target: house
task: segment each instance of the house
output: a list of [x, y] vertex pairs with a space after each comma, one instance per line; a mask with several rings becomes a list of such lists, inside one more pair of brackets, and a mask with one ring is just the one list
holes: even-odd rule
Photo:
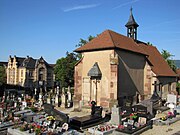
[[81, 101], [83, 106], [87, 106], [89, 102], [93, 100], [97, 102], [97, 104], [102, 106], [106, 108], [110, 107], [117, 103], [121, 106], [128, 104], [126, 103], [132, 104], [137, 103], [142, 100], [149, 98], [153, 94], [154, 88], [153, 83], [155, 82], [159, 93], [162, 98], [166, 98], [166, 94], [171, 91], [175, 89], [176, 79], [176, 75], [170, 68], [159, 52], [156, 47], [147, 44], [141, 41], [137, 40], [137, 29], [139, 25], [136, 22], [134, 18], [131, 10], [130, 16], [128, 21], [126, 25], [127, 29], [127, 36], [122, 35], [111, 30], [106, 30], [99, 35], [88, 43], [81, 47], [76, 49], [75, 52], [82, 54], [82, 58], [79, 61], [75, 66], [75, 88], [74, 95], [75, 93], [74, 102], [75, 105]]
[[40, 88], [40, 87], [44, 88], [44, 89], [53, 87], [54, 83], [54, 76], [53, 69], [53, 65], [47, 63], [42, 57], [38, 59], [35, 59], [31, 57], [27, 56], [26, 58], [24, 57], [18, 57], [14, 56], [14, 57], [9, 56], [8, 64], [7, 69], [7, 84], [19, 85], [25, 87], [32, 88], [30, 89], [36, 88]]

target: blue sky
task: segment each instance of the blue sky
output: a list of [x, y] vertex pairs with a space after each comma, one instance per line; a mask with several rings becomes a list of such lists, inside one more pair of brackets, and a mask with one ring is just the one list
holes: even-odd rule
[[56, 60], [64, 56], [67, 51], [71, 52], [75, 50], [80, 38], [86, 39], [90, 35], [94, 36], [103, 32], [104, 30], [109, 29], [124, 35], [126, 35], [126, 29], [124, 25], [127, 23], [130, 12], [130, 7], [133, 6], [133, 14], [137, 23], [139, 24], [138, 31], [138, 39], [146, 42], [150, 42], [154, 45], [161, 51], [163, 49], [167, 50], [174, 55], [173, 59], [180, 59], [180, 8], [180, 0], [0, 0], [0, 61], [7, 61], [9, 56], [8, 55], [26, 57], [27, 55], [36, 58], [44, 57], [48, 63], [56, 63]]

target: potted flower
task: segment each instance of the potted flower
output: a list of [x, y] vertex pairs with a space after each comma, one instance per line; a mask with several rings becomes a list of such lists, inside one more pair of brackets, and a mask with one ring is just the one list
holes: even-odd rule
[[168, 117], [164, 116], [160, 118], [160, 120], [165, 121], [168, 119], [166, 118]]
[[25, 131], [25, 126], [23, 124], [20, 128], [20, 131]]
[[37, 135], [41, 134], [41, 126], [40, 125], [36, 125], [35, 130], [35, 134]]
[[133, 120], [135, 120], [137, 117], [137, 115], [133, 113], [130, 114], [130, 119]]
[[174, 114], [172, 112], [168, 112], [168, 118], [170, 118], [170, 119], [174, 117]]
[[36, 128], [35, 130], [35, 134], [38, 135], [42, 134], [41, 133], [41, 129], [40, 128]]

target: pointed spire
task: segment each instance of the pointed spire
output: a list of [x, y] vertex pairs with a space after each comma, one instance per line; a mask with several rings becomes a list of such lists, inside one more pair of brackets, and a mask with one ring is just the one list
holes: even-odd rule
[[132, 10], [132, 6], [130, 9], [130, 14], [129, 19], [125, 26], [127, 27], [131, 26], [138, 27], [139, 26], [136, 22], [133, 16]]
[[131, 6], [129, 19], [125, 26], [127, 27], [127, 36], [135, 40], [137, 40], [137, 27], [139, 26], [136, 22], [133, 16], [132, 9], [132, 8]]

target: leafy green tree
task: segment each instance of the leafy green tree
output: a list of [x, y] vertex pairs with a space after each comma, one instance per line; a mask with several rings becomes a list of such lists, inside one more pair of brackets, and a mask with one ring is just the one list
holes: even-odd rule
[[174, 56], [175, 55], [173, 55], [169, 52], [166, 50], [162, 50], [161, 54], [168, 64], [173, 71], [176, 71], [177, 68], [174, 61], [170, 58]]
[[[84, 39], [80, 38], [80, 40], [78, 44], [77, 43], [76, 47], [80, 47], [86, 44], [91, 41], [91, 40], [95, 38], [95, 36], [91, 36], [91, 35], [86, 39]], [[80, 54], [76, 54], [76, 55], [79, 61], [80, 58], [81, 60], [82, 55]]]
[[77, 43], [76, 47], [80, 47], [86, 44], [91, 41], [91, 40], [95, 38], [95, 36], [91, 36], [91, 35], [86, 39], [84, 39], [80, 38], [80, 40], [78, 44]]
[[147, 42], [148, 45], [152, 46], [152, 43], [151, 42]]
[[66, 57], [63, 57], [57, 60], [54, 72], [55, 72], [56, 81], [59, 81], [61, 86], [62, 87], [73, 86], [74, 84], [74, 67], [77, 61], [77, 56], [76, 54], [67, 52], [66, 55]]
[[1, 84], [6, 83], [6, 70], [4, 66], [0, 66], [0, 85], [3, 85]]

